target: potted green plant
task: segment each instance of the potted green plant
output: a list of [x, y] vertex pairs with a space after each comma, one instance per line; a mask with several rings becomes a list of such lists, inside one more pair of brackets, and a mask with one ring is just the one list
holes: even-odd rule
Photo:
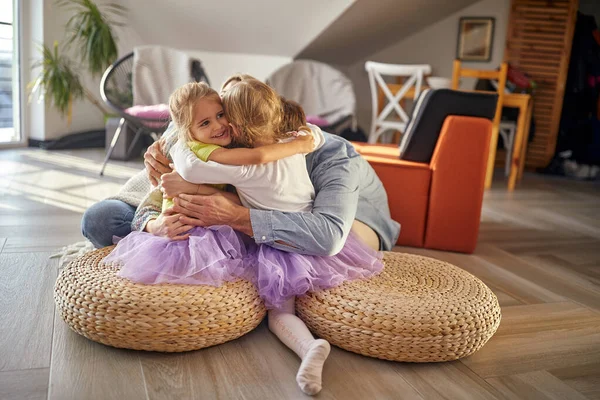
[[[56, 41], [52, 48], [45, 45], [39, 46], [43, 57], [32, 66], [41, 70], [36, 79], [31, 83], [32, 93], [39, 93], [39, 97], [54, 107], [63, 115], [67, 117], [70, 124], [72, 113], [72, 105], [74, 101], [83, 98], [87, 99], [94, 105], [106, 116], [107, 112], [95, 95], [81, 83], [81, 73], [82, 67], [95, 77], [101, 75], [118, 57], [117, 40], [113, 30], [113, 26], [124, 26], [118, 21], [128, 12], [126, 8], [118, 4], [104, 4], [101, 10], [92, 0], [59, 0], [56, 4], [72, 15], [65, 26], [66, 32], [66, 42], [63, 47]], [[74, 47], [79, 56], [78, 63], [65, 54]]]

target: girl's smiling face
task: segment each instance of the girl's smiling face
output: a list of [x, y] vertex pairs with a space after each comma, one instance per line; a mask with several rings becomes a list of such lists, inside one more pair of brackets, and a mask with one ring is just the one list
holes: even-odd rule
[[203, 98], [196, 102], [193, 109], [193, 118], [192, 125], [190, 129], [192, 137], [199, 142], [218, 145], [223, 147], [228, 146], [231, 142], [231, 136], [229, 124], [224, 112], [221, 101], [211, 97]]

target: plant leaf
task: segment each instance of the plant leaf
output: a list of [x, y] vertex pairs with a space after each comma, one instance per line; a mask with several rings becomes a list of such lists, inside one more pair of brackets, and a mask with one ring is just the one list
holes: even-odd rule
[[[69, 111], [69, 103], [83, 97], [83, 88], [78, 75], [74, 70], [71, 62], [67, 57], [62, 55], [57, 42], [55, 42], [52, 49], [47, 46], [43, 46], [42, 55], [43, 57], [40, 63], [42, 69], [34, 82], [32, 90], [32, 94], [38, 92], [40, 100], [45, 99], [46, 102], [55, 107], [64, 115], [68, 115]], [[46, 92], [50, 96], [43, 96]]]
[[127, 8], [115, 3], [105, 4], [102, 11], [92, 0], [59, 0], [56, 4], [61, 7], [74, 9], [74, 13], [69, 19], [66, 25], [68, 38], [67, 39], [67, 46], [77, 46], [82, 62], [86, 64], [93, 77], [102, 74], [118, 57], [116, 38], [111, 28], [111, 23], [116, 26], [120, 26], [119, 19], [125, 15]]

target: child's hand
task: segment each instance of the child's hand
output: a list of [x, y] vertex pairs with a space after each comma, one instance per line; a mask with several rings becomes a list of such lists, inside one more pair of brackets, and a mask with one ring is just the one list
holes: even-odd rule
[[145, 230], [153, 235], [168, 238], [172, 240], [184, 240], [190, 237], [189, 232], [194, 226], [184, 224], [180, 220], [180, 214], [173, 213], [172, 208], [159, 215], [159, 217], [148, 222], [146, 226]]
[[186, 181], [174, 170], [173, 172], [161, 175], [160, 187], [162, 192], [165, 198], [172, 198], [177, 196], [183, 193], [194, 194], [197, 192], [197, 185], [190, 183]]
[[297, 136], [294, 140], [293, 143], [297, 144], [299, 150], [297, 151], [300, 153], [309, 153], [313, 151], [315, 147], [315, 143], [313, 135], [299, 135], [301, 136]]

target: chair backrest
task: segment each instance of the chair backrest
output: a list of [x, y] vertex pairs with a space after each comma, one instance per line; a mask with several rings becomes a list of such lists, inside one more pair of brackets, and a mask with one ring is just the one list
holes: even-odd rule
[[168, 122], [168, 113], [166, 113], [167, 117], [157, 117], [155, 113], [150, 113], [151, 117], [138, 110], [131, 112], [133, 108], [133, 95], [132, 72], [134, 56], [133, 51], [114, 62], [104, 73], [100, 83], [100, 90], [101, 98], [110, 109], [122, 118], [128, 121], [134, 129], [142, 128], [157, 133], [161, 133], [166, 129]]
[[440, 133], [447, 117], [452, 116], [461, 116], [485, 118], [491, 121], [493, 120], [497, 102], [497, 94], [480, 92], [464, 92], [447, 89], [431, 89], [423, 92], [420, 96], [414, 109], [409, 123], [403, 136], [400, 146], [400, 158], [407, 161], [429, 163], [436, 147]]
[[460, 60], [454, 60], [453, 70], [452, 89], [458, 89], [460, 77], [469, 77], [483, 79], [498, 79], [498, 88], [497, 86], [498, 100], [492, 127], [492, 133], [490, 141], [490, 148], [488, 154], [488, 161], [485, 185], [488, 189], [491, 185], [494, 168], [496, 151], [504, 98], [507, 77], [508, 63], [502, 63], [499, 71], [489, 70], [484, 70], [466, 69], [462, 68]]
[[[115, 112], [120, 116], [137, 125], [143, 124], [154, 129], [158, 126], [166, 126], [165, 119], [131, 113], [127, 111], [132, 107], [134, 102], [133, 87], [133, 78], [134, 52], [131, 52], [114, 62], [104, 73], [100, 83], [100, 92], [102, 100]], [[190, 67], [190, 75], [193, 80], [197, 82], [203, 81], [209, 84], [208, 79], [200, 61], [192, 59]]]
[[109, 66], [103, 75], [100, 85], [100, 91], [103, 101], [114, 110], [119, 112], [133, 105], [132, 78], [133, 51]]
[[[402, 65], [379, 63], [371, 61], [367, 61], [364, 68], [368, 71], [372, 103], [372, 119], [371, 130], [369, 134], [369, 143], [375, 143], [380, 135], [385, 131], [389, 129], [396, 129], [400, 131], [404, 130], [409, 120], [409, 116], [402, 107], [400, 103], [402, 99], [414, 85], [414, 98], [418, 97], [420, 93], [423, 81], [423, 76], [431, 73], [431, 67], [428, 65]], [[406, 77], [406, 80], [394, 95], [391, 91], [381, 75], [400, 77]], [[380, 89], [389, 103], [379, 112], [378, 102], [379, 96], [378, 96]], [[398, 122], [386, 121], [386, 120], [394, 110], [400, 119]]]
[[508, 67], [507, 63], [502, 63], [499, 70], [482, 70], [462, 68], [460, 60], [454, 60], [452, 82], [452, 89], [458, 90], [459, 86], [460, 77], [468, 77], [482, 79], [498, 80], [498, 100], [496, 108], [496, 113], [493, 122], [493, 128], [496, 132], [498, 131], [501, 118], [503, 101], [506, 84]]

